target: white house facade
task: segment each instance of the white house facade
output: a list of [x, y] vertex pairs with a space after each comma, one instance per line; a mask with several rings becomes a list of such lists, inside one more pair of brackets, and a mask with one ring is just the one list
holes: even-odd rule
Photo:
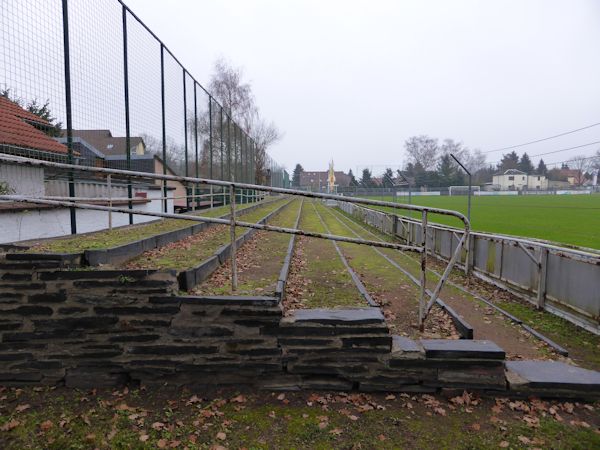
[[546, 190], [548, 187], [548, 179], [543, 175], [530, 175], [516, 169], [507, 169], [504, 173], [495, 175], [493, 177], [493, 186], [495, 190], [505, 191], [509, 191], [513, 190], [517, 191], [522, 190]]

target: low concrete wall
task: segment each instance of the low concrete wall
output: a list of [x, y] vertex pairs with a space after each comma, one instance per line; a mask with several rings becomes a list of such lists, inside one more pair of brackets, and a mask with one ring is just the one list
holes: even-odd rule
[[536, 395], [555, 396], [558, 388], [562, 396], [594, 396], [600, 394], [600, 373], [554, 363], [550, 376], [539, 377], [538, 361], [523, 362], [505, 373], [504, 351], [491, 341], [447, 340], [414, 340], [390, 335], [381, 311], [378, 307], [328, 310], [299, 310], [284, 318], [280, 298], [273, 297], [176, 296], [177, 282], [173, 271], [93, 271], [60, 269], [61, 261], [15, 261], [0, 259], [0, 385], [12, 386], [64, 384], [69, 387], [81, 388], [121, 386], [126, 384], [149, 386], [167, 383], [172, 386], [204, 386], [244, 385], [268, 389], [334, 389], [372, 391], [433, 392], [443, 388], [478, 390], [494, 395], [514, 385], [515, 395]]

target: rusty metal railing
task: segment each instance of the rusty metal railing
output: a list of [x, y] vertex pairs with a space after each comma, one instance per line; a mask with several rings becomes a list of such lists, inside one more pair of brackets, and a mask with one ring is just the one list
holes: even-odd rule
[[[179, 219], [227, 225], [230, 225], [232, 279], [232, 290], [237, 289], [235, 226], [243, 227], [275, 232], [291, 234], [330, 240], [421, 253], [421, 267], [419, 309], [419, 329], [424, 330], [424, 322], [458, 259], [462, 250], [469, 251], [468, 243], [470, 231], [470, 223], [463, 214], [450, 210], [369, 199], [345, 197], [340, 195], [303, 191], [299, 190], [219, 180], [113, 169], [74, 165], [15, 156], [0, 154], [0, 161], [36, 167], [103, 174], [107, 176], [118, 175], [134, 179], [148, 179], [188, 183], [196, 185], [219, 186], [229, 189], [230, 205], [230, 219], [213, 218], [187, 214], [176, 214], [164, 212], [142, 211], [131, 208], [122, 208], [85, 203], [89, 198], [68, 197], [71, 200], [54, 200], [32, 196], [18, 195], [0, 195], [0, 201], [7, 201], [40, 204], [101, 211], [150, 216], [162, 218]], [[421, 212], [422, 235], [420, 245], [410, 245], [342, 236], [325, 233], [312, 232], [294, 228], [289, 228], [241, 221], [236, 219], [236, 191], [245, 189], [273, 193], [375, 206], [389, 207], [398, 210], [408, 210]], [[426, 283], [427, 262], [426, 239], [428, 217], [430, 213], [454, 216], [464, 223], [464, 232], [445, 270], [428, 300], [426, 301], [427, 292]]]

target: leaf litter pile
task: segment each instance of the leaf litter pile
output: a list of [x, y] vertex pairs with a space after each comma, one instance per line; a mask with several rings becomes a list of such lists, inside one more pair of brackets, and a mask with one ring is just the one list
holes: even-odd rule
[[41, 448], [174, 448], [185, 449], [208, 448], [218, 450], [233, 448], [332, 448], [441, 448], [597, 448], [600, 444], [600, 404], [567, 401], [517, 400], [500, 397], [480, 397], [470, 392], [450, 391], [446, 395], [372, 394], [336, 392], [253, 392], [228, 389], [196, 391], [163, 388], [78, 391], [64, 388], [37, 387], [24, 389], [0, 388], [0, 449]]

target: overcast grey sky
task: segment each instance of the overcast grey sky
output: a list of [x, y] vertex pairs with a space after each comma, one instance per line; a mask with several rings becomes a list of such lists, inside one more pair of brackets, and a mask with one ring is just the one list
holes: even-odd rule
[[[452, 138], [484, 151], [532, 140], [600, 122], [600, 0], [407, 1], [255, 0], [184, 1], [128, 0], [127, 4], [146, 22], [197, 78], [207, 86], [214, 59], [223, 56], [244, 69], [246, 77], [251, 82], [263, 115], [275, 121], [285, 134], [284, 139], [270, 150], [273, 157], [291, 169], [298, 161], [308, 170], [326, 170], [328, 159], [333, 158], [337, 169], [346, 170], [364, 166], [396, 166], [404, 163], [403, 141], [412, 135], [425, 134], [440, 138]], [[592, 129], [517, 150], [535, 154], [600, 140], [600, 126]], [[544, 156], [546, 162], [562, 161], [577, 154], [592, 154], [600, 145]], [[488, 154], [488, 162], [498, 161], [502, 152]]]

